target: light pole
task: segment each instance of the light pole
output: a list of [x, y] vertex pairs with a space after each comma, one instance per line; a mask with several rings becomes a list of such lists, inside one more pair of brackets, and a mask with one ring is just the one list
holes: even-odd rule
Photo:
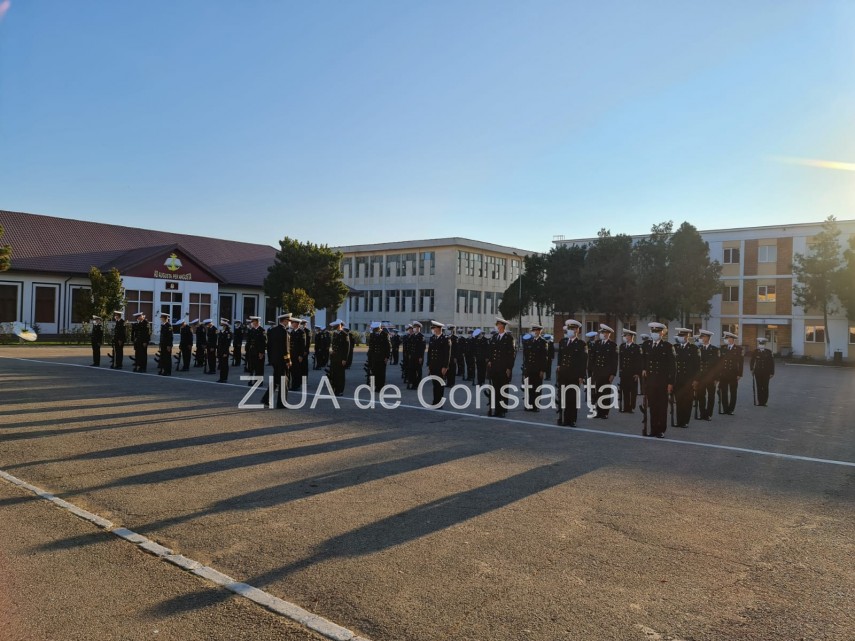
[[522, 342], [522, 321], [523, 311], [521, 302], [522, 282], [522, 259], [516, 252], [512, 252], [514, 256], [520, 259], [519, 264], [518, 283], [519, 281], [518, 296], [519, 324], [518, 346], [521, 346]]

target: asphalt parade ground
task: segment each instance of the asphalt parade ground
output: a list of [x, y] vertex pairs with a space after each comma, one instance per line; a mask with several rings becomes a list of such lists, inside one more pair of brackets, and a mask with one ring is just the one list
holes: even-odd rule
[[[358, 409], [350, 397], [362, 377], [362, 355], [357, 354], [339, 410], [328, 399], [299, 410], [239, 409], [247, 388], [234, 367], [226, 385], [196, 369], [159, 378], [150, 362], [148, 375], [92, 368], [86, 347], [0, 347], [0, 641], [113, 639], [369, 639], [375, 641], [494, 640], [743, 640], [852, 639], [855, 619], [855, 370], [778, 364], [769, 407], [753, 407], [750, 377], [742, 378], [736, 414], [668, 430], [664, 440], [641, 437], [641, 415], [612, 413], [608, 420], [580, 418], [577, 429], [556, 427], [554, 412], [510, 411], [506, 419], [488, 418], [485, 410], [423, 410], [413, 392], [405, 390], [399, 409]], [[389, 366], [387, 382], [400, 383], [398, 367]], [[312, 371], [308, 388], [314, 391], [320, 374]]]

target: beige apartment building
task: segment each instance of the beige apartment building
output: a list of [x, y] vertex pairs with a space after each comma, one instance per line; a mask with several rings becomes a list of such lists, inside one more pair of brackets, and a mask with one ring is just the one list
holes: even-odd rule
[[[792, 263], [794, 254], [808, 254], [813, 237], [822, 230], [822, 222], [811, 223], [701, 231], [701, 236], [709, 245], [711, 259], [721, 262], [723, 292], [713, 297], [709, 318], [696, 317], [691, 320], [695, 332], [702, 328], [714, 331], [718, 336], [723, 331], [737, 331], [742, 344], [754, 347], [758, 337], [767, 337], [772, 350], [783, 355], [808, 356], [818, 359], [825, 359], [825, 339], [828, 331], [832, 353], [838, 352], [847, 360], [855, 359], [855, 322], [849, 321], [842, 309], [830, 316], [827, 329], [818, 310], [803, 309], [794, 304]], [[855, 236], [855, 219], [837, 222], [841, 233], [841, 250], [847, 248], [849, 239]], [[558, 236], [553, 242], [559, 245], [589, 245], [594, 239], [567, 239]], [[587, 314], [584, 320], [590, 328], [604, 318], [596, 314]], [[647, 319], [638, 319], [638, 325], [646, 326]], [[556, 316], [556, 324], [560, 325], [565, 318]]]

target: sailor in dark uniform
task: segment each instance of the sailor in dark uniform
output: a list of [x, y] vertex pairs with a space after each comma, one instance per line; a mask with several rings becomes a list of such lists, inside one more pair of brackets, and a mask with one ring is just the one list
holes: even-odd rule
[[[448, 387], [453, 387], [456, 383], [456, 378], [459, 373], [456, 356], [458, 337], [456, 333], [456, 327], [453, 325], [448, 325], [443, 327], [449, 332], [445, 334], [449, 341], [451, 353], [449, 362], [447, 375], [445, 377]], [[432, 323], [431, 330], [432, 336], [434, 327]]]
[[390, 342], [392, 351], [391, 354], [391, 365], [399, 365], [400, 356], [401, 338], [396, 328], [392, 328], [391, 331]]
[[463, 329], [456, 329], [456, 333], [455, 340], [452, 344], [452, 353], [451, 358], [454, 363], [456, 371], [456, 376], [462, 380], [466, 380], [467, 376], [466, 365], [466, 360], [467, 340], [463, 333]]
[[378, 392], [386, 385], [386, 370], [391, 351], [391, 342], [388, 332], [382, 327], [380, 322], [371, 322], [370, 327], [371, 331], [368, 337], [367, 363], [370, 375], [373, 379], [374, 385], [373, 389]]
[[432, 405], [437, 406], [442, 400], [448, 376], [451, 370], [451, 337], [443, 333], [444, 325], [436, 321], [431, 321], [431, 327], [432, 333], [428, 341], [427, 348], [428, 368], [429, 374], [442, 380], [432, 380], [433, 394]]
[[669, 395], [673, 393], [675, 377], [675, 358], [673, 346], [665, 338], [667, 330], [664, 324], [653, 322], [648, 324], [651, 330], [652, 338], [650, 344], [644, 351], [644, 369], [642, 374], [644, 382], [645, 401], [649, 409], [650, 415], [650, 429], [646, 435], [659, 438], [663, 438], [668, 426], [668, 407]]
[[133, 335], [133, 339], [135, 355], [135, 371], [143, 373], [147, 371], [147, 348], [151, 338], [151, 325], [142, 312], [138, 312], [133, 316], [137, 319], [134, 325]]
[[[277, 316], [277, 324], [266, 333], [266, 347], [268, 360], [273, 369], [273, 391], [276, 401], [276, 408], [281, 409], [286, 408], [282, 398], [283, 392], [286, 400], [289, 387], [289, 376], [292, 372], [293, 367], [292, 358], [293, 354], [291, 341], [294, 335], [290, 328], [291, 314], [283, 313]], [[269, 386], [261, 401], [264, 405], [269, 402], [269, 395], [271, 391]]]
[[545, 375], [545, 380], [550, 381], [552, 378], [552, 369], [556, 354], [556, 350], [554, 338], [552, 334], [543, 334], [547, 344], [547, 355], [548, 359], [547, 363], [547, 367]]
[[767, 406], [769, 395], [769, 382], [775, 373], [775, 361], [772, 353], [766, 346], [767, 342], [767, 338], [757, 338], [758, 348], [753, 352], [750, 362], [750, 369], [755, 380], [756, 388], [756, 404], [763, 407]]
[[524, 406], [525, 411], [539, 412], [539, 409], [536, 402], [541, 393], [540, 388], [543, 383], [549, 359], [547, 342], [542, 335], [543, 326], [534, 323], [531, 327], [531, 337], [523, 356], [523, 375], [528, 386]]
[[719, 348], [710, 343], [710, 339], [715, 334], [711, 331], [702, 329], [699, 333], [700, 338], [699, 351], [699, 369], [698, 400], [700, 419], [710, 421], [714, 412], [717, 386], [719, 373]]
[[[194, 366], [206, 369], [207, 347], [207, 332], [204, 324], [199, 324], [195, 329], [196, 344], [195, 361]], [[194, 321], [194, 323], [198, 323], [200, 321]]]
[[726, 343], [720, 350], [720, 388], [722, 408], [722, 414], [733, 415], [736, 406], [738, 385], [744, 370], [744, 359], [741, 346], [735, 344], [738, 335], [730, 332], [723, 332]]
[[593, 357], [589, 357], [589, 367], [594, 387], [591, 402], [595, 404], [596, 410], [596, 418], [607, 419], [609, 414], [609, 409], [600, 407], [599, 398], [604, 395], [606, 386], [611, 385], [617, 373], [618, 367], [618, 351], [616, 343], [612, 339], [614, 331], [609, 325], [599, 324], [599, 337], [595, 344]]
[[409, 366], [409, 372], [407, 380], [407, 389], [416, 389], [421, 381], [422, 377], [422, 370], [426, 347], [425, 338], [421, 331], [422, 327], [421, 322], [413, 322], [413, 333], [408, 340], [409, 352], [408, 356]]
[[691, 418], [695, 393], [699, 385], [700, 360], [698, 348], [689, 342], [689, 337], [693, 332], [687, 328], [676, 328], [677, 336], [675, 350], [675, 391], [674, 395], [676, 423], [676, 427], [687, 428]]
[[189, 369], [191, 355], [193, 343], [193, 332], [185, 317], [180, 326], [179, 350], [181, 357], [182, 366], [180, 371], [188, 371]]
[[481, 329], [475, 329], [472, 334], [472, 340], [471, 350], [474, 354], [475, 364], [475, 374], [473, 380], [473, 386], [482, 386], [486, 383], [487, 369], [486, 365], [489, 358], [490, 345], [489, 340]]
[[241, 356], [242, 346], [244, 339], [244, 329], [240, 320], [235, 319], [234, 322], [234, 328], [232, 332], [233, 340], [232, 365], [237, 366], [241, 365]]
[[335, 395], [339, 396], [343, 394], [345, 387], [346, 380], [345, 373], [348, 355], [350, 347], [350, 339], [347, 332], [343, 329], [343, 320], [337, 319], [329, 325], [332, 330], [329, 375], [330, 382]]
[[409, 355], [411, 347], [410, 342], [414, 332], [412, 324], [407, 324], [405, 328], [405, 333], [401, 341], [402, 345], [401, 374], [403, 380], [409, 389], [410, 362]]
[[503, 392], [503, 387], [510, 384], [516, 353], [515, 341], [513, 335], [506, 329], [510, 322], [498, 316], [496, 322], [496, 333], [490, 341], [490, 356], [487, 364], [491, 390], [489, 416], [504, 417], [507, 412], [506, 392]]
[[233, 339], [233, 335], [230, 326], [229, 320], [220, 318], [220, 325], [221, 328], [217, 335], [217, 353], [219, 377], [217, 382], [224, 383], [228, 381], [229, 367], [231, 358], [230, 351]]
[[346, 369], [350, 369], [352, 365], [353, 358], [355, 349], [356, 341], [355, 337], [351, 334], [350, 327], [344, 326], [342, 331], [346, 332], [346, 336], [348, 341], [348, 352], [346, 364]]
[[292, 358], [291, 362], [290, 371], [291, 380], [289, 388], [293, 391], [300, 390], [304, 379], [304, 372], [303, 368], [307, 346], [305, 345], [306, 337], [305, 332], [302, 331], [299, 318], [291, 317], [288, 332], [290, 336], [290, 353]]
[[465, 357], [466, 365], [466, 380], [475, 382], [476, 378], [476, 338], [474, 335], [474, 330], [472, 330], [466, 341]]
[[104, 331], [101, 317], [97, 316], [92, 316], [92, 321], [91, 342], [93, 357], [93, 361], [91, 365], [96, 367], [100, 367], [100, 352], [104, 337]]
[[[249, 317], [250, 327], [246, 334], [247, 342], [247, 347], [246, 360], [250, 375], [255, 376], [264, 376], [265, 357], [267, 344], [265, 331], [260, 325], [260, 317], [256, 316]], [[252, 386], [253, 382], [249, 381], [248, 385]]]
[[205, 319], [203, 322], [205, 329], [206, 369], [205, 374], [216, 374], [217, 360], [218, 331], [216, 327], [213, 323], [212, 319]]
[[110, 369], [122, 369], [124, 345], [126, 341], [126, 324], [121, 311], [117, 310], [113, 312], [114, 325], [113, 336], [113, 362]]
[[584, 385], [587, 374], [588, 352], [588, 345], [579, 335], [582, 325], [578, 320], [570, 319], [565, 323], [564, 336], [558, 345], [557, 356], [556, 379], [558, 390], [559, 417], [557, 423], [561, 426], [575, 427], [579, 408], [581, 404], [581, 390]]
[[160, 316], [161, 321], [159, 343], [158, 375], [170, 376], [172, 372], [172, 351], [174, 339], [174, 335], [170, 315], [162, 312]]
[[623, 328], [624, 343], [619, 346], [619, 367], [620, 379], [621, 413], [633, 413], [636, 406], [639, 382], [643, 368], [642, 348], [635, 343], [636, 332]]

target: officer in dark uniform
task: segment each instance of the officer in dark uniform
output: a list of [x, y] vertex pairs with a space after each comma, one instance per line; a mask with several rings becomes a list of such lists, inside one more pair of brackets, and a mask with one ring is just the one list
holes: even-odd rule
[[206, 362], [206, 374], [216, 374], [217, 360], [218, 331], [211, 318], [203, 321], [205, 328], [205, 344], [206, 354], [205, 358]]
[[586, 338], [588, 350], [588, 357], [587, 376], [593, 380], [593, 365], [595, 361], [596, 351], [599, 345], [600, 341], [598, 332], [591, 331], [586, 334]]
[[542, 334], [543, 327], [537, 323], [531, 326], [532, 336], [523, 355], [523, 375], [528, 386], [524, 406], [525, 411], [539, 412], [536, 402], [541, 393], [540, 388], [543, 382], [548, 364], [548, 345]]
[[665, 340], [667, 329], [662, 323], [653, 322], [648, 324], [651, 330], [652, 339], [649, 345], [644, 350], [644, 367], [643, 374], [645, 399], [650, 413], [650, 425], [649, 432], [645, 435], [660, 438], [664, 438], [668, 423], [668, 403], [669, 395], [673, 393], [675, 378], [675, 356], [672, 344]]
[[489, 357], [489, 351], [490, 349], [489, 340], [481, 329], [474, 329], [470, 341], [470, 352], [473, 354], [474, 364], [473, 386], [484, 385], [486, 380], [486, 364]]
[[160, 317], [161, 321], [159, 343], [158, 375], [170, 376], [172, 372], [172, 351], [174, 339], [173, 330], [170, 315], [161, 312]]
[[179, 343], [179, 351], [181, 355], [182, 364], [181, 371], [188, 371], [189, 369], [191, 355], [193, 343], [193, 332], [185, 318], [181, 323]]
[[101, 346], [103, 342], [104, 333], [101, 316], [92, 316], [92, 323], [91, 342], [93, 357], [93, 361], [91, 365], [96, 367], [100, 367]]
[[110, 369], [122, 369], [123, 361], [123, 355], [124, 345], [126, 341], [126, 324], [121, 311], [117, 310], [113, 312], [114, 325], [113, 336], [113, 362]]
[[564, 336], [558, 346], [556, 374], [556, 380], [559, 396], [558, 425], [576, 427], [578, 409], [581, 404], [580, 394], [587, 375], [588, 351], [588, 345], [579, 335], [582, 326], [579, 321], [571, 319], [565, 323]]
[[391, 365], [399, 365], [400, 356], [401, 338], [396, 327], [391, 330], [390, 342], [392, 351], [391, 352]]
[[[443, 327], [448, 330], [446, 337], [448, 338], [451, 352], [447, 374], [445, 377], [448, 387], [453, 387], [456, 383], [456, 378], [458, 375], [458, 364], [456, 358], [456, 354], [458, 338], [456, 334], [456, 327], [453, 325], [448, 325]], [[431, 332], [433, 336], [433, 323], [431, 326]]]
[[343, 321], [338, 319], [329, 324], [333, 331], [331, 337], [331, 348], [329, 374], [330, 381], [333, 391], [336, 396], [342, 395], [344, 391], [346, 381], [345, 373], [348, 355], [350, 348], [350, 339], [348, 334], [343, 328]]
[[[195, 330], [196, 342], [196, 349], [194, 366], [206, 369], [207, 347], [207, 332], [203, 322], [197, 326]], [[198, 323], [198, 321], [194, 321], [194, 323]]]
[[717, 385], [719, 374], [719, 348], [710, 343], [710, 339], [715, 334], [711, 331], [702, 329], [699, 333], [700, 338], [699, 353], [699, 375], [698, 396], [699, 412], [701, 420], [710, 421], [714, 412]]
[[234, 322], [234, 328], [232, 332], [233, 338], [233, 342], [232, 365], [237, 366], [241, 365], [241, 358], [242, 346], [244, 339], [244, 329], [240, 320], [235, 319]]
[[305, 360], [306, 346], [305, 342], [306, 336], [300, 326], [300, 318], [290, 317], [290, 327], [288, 330], [290, 337], [290, 353], [292, 358], [291, 362], [290, 373], [291, 380], [290, 389], [294, 391], [300, 390], [304, 379], [303, 365]]
[[[246, 360], [250, 375], [255, 376], [264, 376], [265, 355], [267, 346], [265, 330], [260, 326], [260, 317], [251, 315], [250, 320], [250, 327], [246, 334], [247, 344], [247, 351]], [[249, 381], [248, 385], [252, 386], [253, 382]]]
[[451, 357], [454, 362], [456, 370], [456, 376], [462, 380], [466, 380], [467, 374], [466, 362], [467, 340], [463, 333], [463, 329], [456, 329], [455, 341], [452, 345], [452, 353]]
[[605, 393], [605, 386], [612, 384], [618, 369], [618, 351], [616, 343], [612, 339], [614, 331], [609, 325], [599, 324], [599, 338], [595, 343], [593, 358], [589, 355], [589, 360], [592, 382], [594, 387], [591, 401], [596, 405], [596, 418], [607, 419], [609, 414], [609, 409], [600, 407], [598, 400]]
[[428, 371], [431, 376], [438, 377], [440, 381], [432, 380], [433, 395], [432, 400], [432, 405], [437, 406], [442, 400], [448, 376], [451, 370], [451, 356], [452, 352], [451, 337], [443, 333], [444, 325], [436, 321], [431, 321], [431, 327], [432, 333], [427, 344]]
[[231, 358], [230, 349], [232, 345], [233, 337], [230, 325], [229, 320], [220, 318], [220, 330], [217, 335], [217, 354], [219, 374], [218, 382], [223, 383], [228, 382], [229, 367]]
[[[276, 399], [276, 408], [281, 409], [285, 408], [282, 396], [284, 392], [286, 400], [289, 387], [289, 375], [293, 374], [293, 366], [292, 357], [294, 353], [292, 349], [292, 340], [295, 333], [291, 331], [290, 324], [292, 319], [290, 314], [284, 313], [277, 316], [277, 324], [268, 331], [266, 337], [266, 346], [268, 360], [273, 369], [273, 393]], [[261, 401], [265, 405], [269, 400], [270, 388], [268, 387]]]
[[756, 404], [763, 407], [767, 406], [769, 395], [769, 382], [775, 373], [775, 361], [772, 353], [766, 346], [767, 342], [767, 338], [757, 338], [758, 347], [751, 356], [750, 365], [750, 369], [755, 380], [756, 388]]
[[391, 344], [391, 340], [387, 331], [382, 327], [380, 322], [372, 322], [370, 326], [371, 332], [368, 337], [368, 341], [367, 364], [369, 369], [370, 375], [373, 379], [374, 385], [373, 389], [378, 392], [386, 385], [386, 369], [392, 349]]
[[410, 360], [409, 356], [411, 347], [410, 343], [414, 332], [412, 324], [407, 324], [405, 328], [405, 333], [402, 339], [402, 346], [401, 375], [403, 380], [409, 390]]
[[476, 368], [476, 338], [474, 334], [474, 330], [472, 330], [466, 341], [465, 357], [467, 378], [466, 380], [475, 382], [477, 373]]
[[413, 333], [408, 340], [409, 350], [408, 358], [409, 364], [409, 372], [407, 380], [407, 389], [417, 389], [422, 377], [422, 370], [426, 347], [425, 338], [421, 331], [422, 327], [421, 322], [413, 322]]
[[312, 334], [311, 330], [308, 326], [308, 321], [304, 319], [300, 321], [300, 329], [304, 335], [304, 351], [302, 363], [302, 376], [307, 380], [309, 372], [309, 365], [311, 350], [312, 338]]
[[516, 353], [515, 341], [512, 334], [506, 330], [510, 322], [498, 316], [496, 322], [496, 333], [490, 341], [490, 354], [487, 366], [490, 379], [491, 395], [490, 409], [487, 415], [499, 417], [504, 417], [507, 412], [507, 402], [501, 388], [511, 383], [513, 369]]
[[321, 364], [321, 368], [328, 366], [330, 357], [331, 339], [331, 332], [326, 328], [322, 328], [319, 338], [321, 339], [319, 347], [319, 355]]
[[727, 344], [720, 349], [720, 389], [723, 414], [732, 415], [735, 409], [737, 398], [738, 383], [744, 372], [744, 359], [741, 346], [735, 344], [738, 335], [730, 332], [723, 332]]
[[624, 343], [619, 346], [619, 365], [620, 379], [621, 413], [633, 413], [636, 406], [639, 383], [643, 368], [642, 348], [635, 342], [636, 332], [623, 328]]
[[543, 334], [547, 344], [547, 355], [548, 359], [547, 363], [547, 367], [545, 375], [545, 380], [550, 381], [552, 378], [552, 369], [556, 354], [556, 350], [554, 338], [552, 334]]
[[141, 312], [137, 312], [134, 316], [137, 320], [134, 325], [133, 337], [135, 356], [135, 371], [143, 373], [147, 371], [147, 347], [151, 338], [151, 326], [149, 321], [145, 318], [145, 314]]
[[676, 427], [687, 428], [691, 418], [695, 392], [699, 386], [700, 368], [700, 358], [698, 348], [688, 341], [693, 331], [686, 328], [677, 328], [677, 334], [675, 350], [675, 403]]

